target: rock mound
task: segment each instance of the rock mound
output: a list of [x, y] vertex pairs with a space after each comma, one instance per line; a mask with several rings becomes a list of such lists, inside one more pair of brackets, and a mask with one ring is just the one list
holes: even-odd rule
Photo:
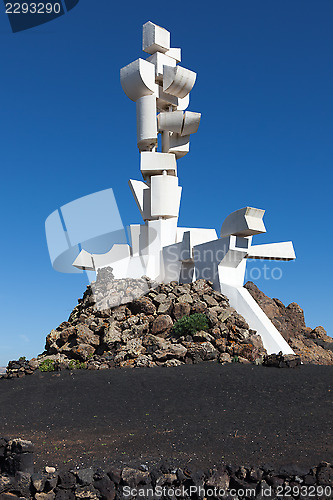
[[[118, 367], [139, 367], [170, 366], [208, 361], [227, 363], [234, 361], [246, 363], [256, 362], [261, 363], [266, 353], [260, 337], [230, 305], [227, 298], [213, 289], [211, 281], [199, 280], [190, 284], [180, 284], [173, 282], [166, 284], [158, 284], [145, 277], [134, 280], [125, 279], [117, 280], [113, 279], [112, 270], [108, 268], [99, 273], [96, 282], [89, 286], [68, 319], [50, 332], [46, 339], [45, 351], [36, 359], [11, 362], [9, 371], [12, 376], [23, 376], [25, 372], [30, 373], [39, 367], [45, 371], [68, 368], [104, 369]], [[190, 327], [194, 320], [197, 327]], [[177, 322], [182, 319], [180, 328]]]
[[297, 355], [299, 355], [303, 363], [312, 364], [333, 365], [333, 339], [328, 336], [324, 328], [320, 326], [313, 329], [306, 326], [304, 316], [304, 312], [298, 304], [292, 303], [286, 306], [278, 299], [268, 297], [252, 282], [246, 282], [245, 287], [249, 292], [285, 339]]
[[[237, 362], [262, 364], [267, 354], [260, 337], [230, 305], [226, 296], [214, 290], [211, 281], [199, 280], [190, 284], [180, 284], [173, 282], [166, 284], [158, 284], [145, 277], [138, 279], [114, 279], [111, 268], [103, 268], [98, 274], [97, 280], [88, 287], [67, 321], [63, 322], [47, 336], [44, 353], [29, 361], [24, 358], [8, 363], [6, 378], [18, 377], [33, 373], [37, 369], [44, 371], [85, 368], [93, 370], [120, 367], [139, 367], [172, 366], [210, 361], [224, 363]], [[333, 365], [333, 342], [321, 326], [314, 329], [306, 327], [302, 310], [295, 302], [285, 307], [280, 300], [269, 298], [249, 281], [245, 286], [289, 344], [303, 363]], [[295, 362], [280, 362], [275, 365], [284, 366], [293, 366]]]

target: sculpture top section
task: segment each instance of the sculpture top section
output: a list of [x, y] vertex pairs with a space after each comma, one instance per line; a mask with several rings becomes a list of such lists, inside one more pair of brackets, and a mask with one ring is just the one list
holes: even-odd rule
[[177, 64], [181, 61], [181, 48], [170, 48], [170, 32], [149, 21], [143, 25], [143, 38], [142, 45], [143, 51], [151, 55], [146, 59], [140, 58], [121, 69], [120, 74], [121, 85], [125, 93], [132, 101], [136, 102], [137, 120], [137, 144], [140, 151], [156, 152], [158, 141], [158, 133], [162, 135], [162, 153], [170, 153], [175, 155], [176, 159], [183, 157], [189, 150], [190, 134], [197, 133], [202, 114], [186, 111], [189, 104], [189, 94], [196, 82], [196, 73]]

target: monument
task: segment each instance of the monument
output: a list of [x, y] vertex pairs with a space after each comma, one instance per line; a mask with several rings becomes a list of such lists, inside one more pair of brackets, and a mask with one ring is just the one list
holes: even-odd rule
[[251, 207], [242, 208], [230, 214], [223, 222], [219, 238], [215, 229], [178, 227], [178, 219], [182, 189], [177, 174], [177, 162], [189, 152], [190, 137], [197, 132], [202, 114], [187, 110], [189, 103], [189, 95], [195, 83], [196, 73], [181, 66], [181, 49], [170, 47], [170, 33], [165, 29], [149, 21], [143, 25], [143, 51], [149, 55], [146, 59], [140, 58], [120, 69], [120, 81], [125, 94], [136, 103], [137, 135], [137, 145], [140, 152], [140, 167], [143, 180], [130, 180], [129, 185], [143, 220], [142, 224], [130, 225], [130, 243], [114, 244], [108, 253], [102, 254], [92, 254], [83, 249], [73, 263], [76, 268], [94, 271], [107, 266], [112, 267], [115, 278], [139, 278], [144, 275], [158, 282], [176, 281], [186, 283], [202, 278], [212, 281], [215, 289], [226, 295], [232, 305], [246, 320], [251, 328], [260, 334], [268, 353], [294, 354], [290, 347], [249, 293], [243, 286], [247, 259], [294, 260], [295, 256], [292, 242], [252, 245], [253, 236], [266, 232], [263, 220], [264, 210]]

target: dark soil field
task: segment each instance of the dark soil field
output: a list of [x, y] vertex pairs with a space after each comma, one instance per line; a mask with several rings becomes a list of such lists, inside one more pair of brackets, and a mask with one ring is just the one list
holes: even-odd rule
[[36, 470], [48, 465], [63, 468], [113, 464], [124, 465], [159, 464], [163, 461], [177, 465], [205, 468], [224, 462], [236, 465], [262, 465], [266, 463], [278, 466], [293, 462], [306, 467], [317, 465], [321, 460], [333, 462], [333, 441], [332, 437], [333, 405], [332, 390], [333, 366], [304, 365], [294, 369], [281, 369], [250, 365], [203, 363], [170, 368], [147, 368], [49, 373], [39, 373], [19, 379], [0, 380], [0, 435], [9, 438], [21, 437], [33, 441], [36, 449]]

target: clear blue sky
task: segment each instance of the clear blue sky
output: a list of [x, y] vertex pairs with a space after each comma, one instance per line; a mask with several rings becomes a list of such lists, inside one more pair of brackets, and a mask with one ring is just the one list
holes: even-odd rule
[[124, 224], [140, 222], [140, 216], [127, 184], [128, 177], [140, 179], [139, 156], [136, 146], [135, 105], [124, 95], [119, 82], [119, 68], [144, 55], [141, 51], [141, 27], [148, 19], [170, 30], [172, 47], [182, 47], [182, 65], [198, 72], [197, 82], [191, 94], [190, 110], [203, 113], [199, 132], [192, 137], [190, 154], [179, 162], [179, 176], [183, 191], [179, 225], [195, 227], [214, 227], [219, 231], [224, 218], [231, 212], [247, 205], [266, 209], [265, 221], [267, 233], [256, 238], [255, 243], [293, 240], [297, 256], [296, 262], [280, 264], [283, 274], [282, 280], [262, 279], [255, 282], [268, 295], [278, 297], [286, 304], [295, 301], [303, 308], [309, 326], [321, 325], [333, 334], [330, 250], [332, 243], [331, 201], [332, 197], [333, 123], [333, 0], [222, 0], [218, 2], [183, 2], [175, 4], [81, 0], [68, 14], [40, 27], [13, 34], [4, 11], [0, 11], [1, 61], [1, 184], [0, 191], [2, 240], [0, 245], [2, 286], [0, 305], [0, 366], [22, 355], [31, 357], [43, 351], [46, 334], [67, 318], [87, 284], [85, 276], [60, 274], [51, 269], [45, 238], [44, 223], [48, 215], [62, 205], [82, 196], [113, 187]]

